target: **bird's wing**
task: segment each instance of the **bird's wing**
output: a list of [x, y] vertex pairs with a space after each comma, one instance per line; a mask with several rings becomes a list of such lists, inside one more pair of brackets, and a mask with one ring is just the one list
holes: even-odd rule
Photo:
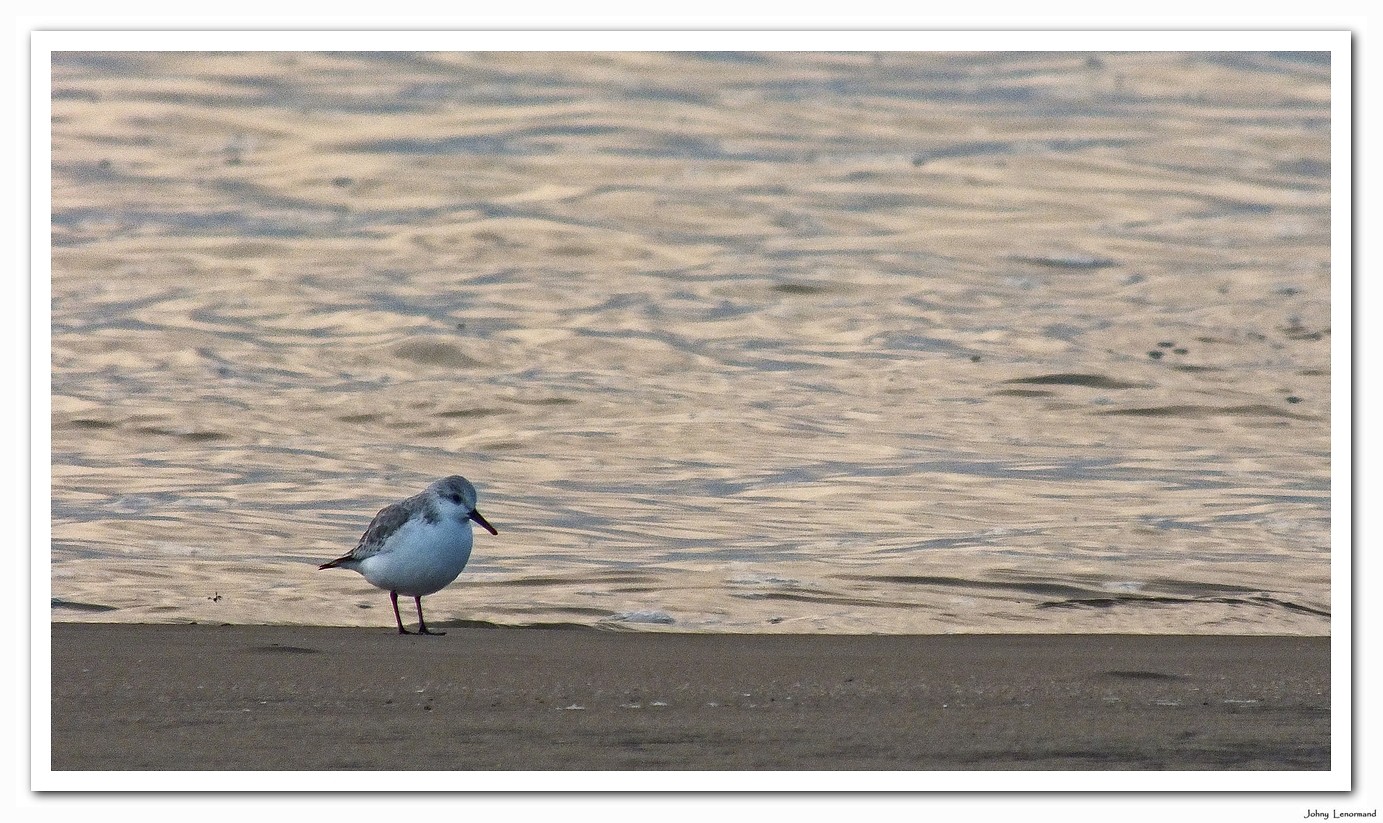
[[358, 544], [349, 556], [356, 560], [362, 560], [380, 552], [388, 538], [410, 519], [411, 511], [405, 504], [410, 501], [388, 505], [379, 511], [362, 535]]

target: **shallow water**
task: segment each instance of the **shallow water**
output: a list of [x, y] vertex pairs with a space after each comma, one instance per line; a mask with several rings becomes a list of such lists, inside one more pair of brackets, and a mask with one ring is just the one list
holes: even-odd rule
[[1329, 633], [1330, 598], [1329, 62], [1325, 54], [1108, 54], [163, 54], [60, 53], [53, 61], [52, 560], [54, 620], [392, 625], [387, 596], [352, 574], [315, 568], [351, 548], [375, 511], [449, 473], [472, 478], [499, 537], [481, 533], [462, 579], [426, 601], [430, 623], [597, 624], [611, 628], [708, 631]]

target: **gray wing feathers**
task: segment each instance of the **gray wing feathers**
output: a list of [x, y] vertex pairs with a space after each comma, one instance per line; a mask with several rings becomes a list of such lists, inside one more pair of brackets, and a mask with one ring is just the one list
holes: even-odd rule
[[385, 507], [378, 512], [367, 528], [354, 549], [348, 554], [320, 566], [319, 569], [333, 568], [348, 564], [347, 568], [355, 568], [354, 563], [379, 553], [390, 536], [405, 524], [423, 503], [427, 492]]
[[361, 560], [378, 553], [387, 539], [411, 518], [410, 500], [389, 505], [379, 511], [362, 536], [357, 546], [350, 554], [351, 559]]

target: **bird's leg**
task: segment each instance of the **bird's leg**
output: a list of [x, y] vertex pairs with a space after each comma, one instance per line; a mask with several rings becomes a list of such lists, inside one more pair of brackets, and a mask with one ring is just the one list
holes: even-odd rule
[[398, 606], [398, 595], [397, 591], [390, 591], [390, 596], [398, 628], [398, 633], [403, 634], [411, 634], [411, 632], [407, 631], [402, 624]]
[[419, 622], [419, 628], [418, 633], [422, 634], [437, 635], [445, 635], [445, 631], [431, 631], [426, 627], [421, 606], [421, 596], [414, 596]]

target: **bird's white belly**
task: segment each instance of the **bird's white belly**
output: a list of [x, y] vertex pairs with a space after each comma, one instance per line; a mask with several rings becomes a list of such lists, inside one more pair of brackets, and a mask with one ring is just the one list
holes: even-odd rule
[[440, 590], [456, 579], [468, 561], [472, 547], [472, 530], [469, 523], [447, 520], [436, 524], [407, 523], [391, 536], [381, 551], [360, 561], [359, 572], [374, 586], [408, 596], [423, 596]]

